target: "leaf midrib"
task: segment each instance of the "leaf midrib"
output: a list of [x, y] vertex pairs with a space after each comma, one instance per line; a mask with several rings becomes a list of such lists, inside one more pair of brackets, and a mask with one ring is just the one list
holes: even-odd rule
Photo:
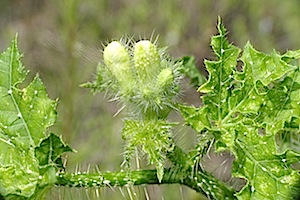
[[13, 71], [12, 67], [13, 65], [13, 61], [15, 58], [15, 53], [16, 49], [15, 42], [12, 46], [12, 49], [10, 53], [9, 73], [9, 88], [8, 92], [9, 96], [11, 96], [12, 101], [16, 109], [18, 114], [17, 114], [18, 116], [21, 120], [24, 126], [29, 139], [30, 139], [31, 145], [35, 144], [34, 143], [33, 139], [32, 139], [30, 131], [26, 122], [23, 117], [23, 115], [18, 104], [17, 104], [16, 100], [14, 96], [14, 92], [13, 92], [14, 87], [12, 83], [13, 82], [12, 78], [13, 80], [12, 74], [13, 74], [12, 70]]

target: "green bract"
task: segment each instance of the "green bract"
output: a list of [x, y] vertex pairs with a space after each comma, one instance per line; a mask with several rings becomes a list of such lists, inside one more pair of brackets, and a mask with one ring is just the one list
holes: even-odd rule
[[135, 152], [137, 148], [141, 148], [143, 153], [147, 153], [148, 157], [149, 164], [156, 164], [157, 174], [158, 180], [161, 181], [163, 177], [164, 171], [164, 165], [166, 158], [166, 154], [174, 149], [173, 142], [171, 138], [171, 133], [170, 128], [175, 125], [161, 120], [142, 121], [138, 120], [126, 120], [122, 133], [123, 137], [128, 143], [126, 150], [126, 155], [127, 159], [131, 157]]

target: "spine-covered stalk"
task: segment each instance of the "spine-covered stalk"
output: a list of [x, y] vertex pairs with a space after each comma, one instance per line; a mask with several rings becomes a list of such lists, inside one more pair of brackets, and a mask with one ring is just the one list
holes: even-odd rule
[[179, 147], [175, 146], [173, 152], [167, 155], [173, 164], [172, 168], [165, 169], [161, 180], [158, 179], [157, 174], [157, 170], [138, 170], [114, 172], [90, 173], [85, 172], [69, 173], [62, 172], [57, 175], [57, 180], [56, 185], [63, 186], [80, 187], [120, 187], [134, 186], [148, 184], [180, 184], [185, 185], [201, 193], [214, 199], [236, 199], [234, 195], [235, 191], [209, 173], [208, 173], [200, 169], [196, 172], [192, 172], [194, 166], [188, 165], [190, 160], [187, 154], [184, 153]]
[[[147, 184], [180, 184], [185, 185], [203, 194], [215, 197], [234, 199], [234, 191], [228, 188], [225, 184], [220, 182], [211, 175], [204, 172], [200, 172], [192, 178], [190, 177], [183, 179], [179, 176], [175, 176], [179, 173], [174, 173], [173, 169], [164, 169], [164, 175], [161, 181], [159, 181], [156, 175], [158, 171], [154, 170], [134, 170], [129, 173], [124, 171], [118, 172], [89, 173], [61, 173], [58, 175], [56, 185], [60, 186], [79, 187], [118, 187], [135, 186]], [[211, 191], [210, 193], [206, 191]], [[205, 190], [201, 189], [204, 188]]]
[[169, 184], [174, 183], [178, 183], [181, 181], [175, 177], [169, 170], [165, 170], [165, 175], [160, 183], [156, 175], [157, 170], [136, 170], [130, 172], [124, 171], [118, 172], [114, 172], [92, 173], [59, 173], [57, 180], [57, 185], [63, 186], [80, 187], [103, 187], [110, 186], [114, 187], [121, 186], [130, 186], [134, 185], [153, 184], [167, 183]]

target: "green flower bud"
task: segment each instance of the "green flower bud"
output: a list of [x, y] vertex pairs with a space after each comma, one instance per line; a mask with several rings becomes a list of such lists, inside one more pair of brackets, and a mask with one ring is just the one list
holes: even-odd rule
[[174, 77], [173, 74], [172, 69], [168, 68], [166, 68], [162, 70], [157, 77], [156, 82], [156, 84], [157, 88], [161, 89], [165, 89], [170, 86], [173, 82], [174, 81]]
[[135, 69], [139, 79], [144, 82], [148, 82], [152, 80], [158, 73], [160, 69], [160, 57], [157, 49], [156, 46], [149, 41], [147, 40], [142, 40], [135, 44], [134, 51], [134, 63]]
[[119, 82], [126, 83], [128, 83], [128, 81], [133, 80], [131, 68], [131, 58], [128, 52], [124, 46], [119, 42], [115, 41], [113, 41], [106, 46], [103, 53], [104, 61], [105, 64]]

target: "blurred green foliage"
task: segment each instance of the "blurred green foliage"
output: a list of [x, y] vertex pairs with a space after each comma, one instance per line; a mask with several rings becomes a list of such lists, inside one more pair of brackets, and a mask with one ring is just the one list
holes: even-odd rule
[[[95, 164], [102, 170], [118, 170], [122, 160], [123, 143], [119, 134], [122, 124], [119, 116], [111, 117], [118, 111], [119, 106], [112, 103], [106, 103], [103, 95], [94, 96], [88, 91], [78, 86], [90, 79], [95, 72], [97, 63], [102, 60], [100, 56], [103, 45], [114, 39], [118, 39], [126, 35], [137, 40], [143, 38], [155, 38], [158, 34], [160, 46], [168, 46], [172, 56], [177, 58], [186, 55], [192, 55], [196, 57], [199, 68], [205, 73], [203, 66], [203, 58], [210, 58], [212, 54], [209, 45], [210, 38], [216, 31], [217, 15], [221, 16], [225, 25], [229, 31], [229, 39], [239, 46], [243, 46], [249, 39], [257, 49], [264, 51], [270, 51], [274, 48], [282, 52], [288, 49], [299, 49], [300, 41], [298, 28], [300, 24], [300, 2], [296, 0], [283, 1], [277, 0], [270, 1], [264, 0], [210, 0], [167, 0], [163, 1], [157, 0], [84, 0], [54, 0], [50, 1], [42, 0], [0, 0], [0, 47], [3, 51], [18, 31], [20, 48], [25, 55], [23, 62], [34, 72], [39, 72], [52, 98], [59, 98], [59, 117], [55, 132], [62, 134], [65, 140], [69, 142], [71, 146], [78, 150], [78, 154], [70, 154], [67, 163], [69, 170], [81, 170], [94, 169]], [[151, 199], [200, 199], [199, 195], [179, 186], [171, 186], [155, 187], [151, 186], [147, 189]], [[63, 199], [95, 199], [96, 191], [72, 189], [54, 188], [49, 194], [49, 200], [59, 196]], [[127, 190], [113, 192], [113, 189], [101, 189], [99, 199], [129, 198]], [[199, 102], [198, 94], [187, 89], [189, 99], [183, 99], [189, 102]], [[145, 193], [143, 187], [134, 191], [138, 195], [133, 199], [145, 199]]]

